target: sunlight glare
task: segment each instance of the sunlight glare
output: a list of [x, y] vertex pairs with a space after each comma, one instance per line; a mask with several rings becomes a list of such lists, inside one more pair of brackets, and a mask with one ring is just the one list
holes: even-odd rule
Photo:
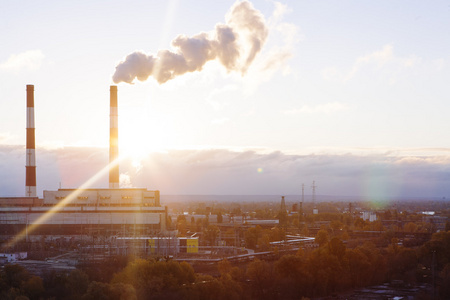
[[128, 107], [121, 115], [121, 122], [119, 126], [119, 153], [122, 158], [129, 158], [133, 162], [133, 166], [137, 168], [139, 167], [141, 161], [153, 152], [161, 152], [174, 147], [176, 137], [174, 127], [170, 122], [165, 121], [163, 116], [144, 111], [138, 107], [132, 108]]
[[69, 204], [84, 190], [90, 187], [101, 178], [108, 173], [111, 168], [119, 164], [121, 159], [120, 157], [114, 161], [106, 166], [89, 179], [84, 183], [79, 188], [75, 190], [67, 197], [53, 206], [44, 214], [40, 217], [32, 224], [28, 226], [1, 247], [7, 249], [13, 246], [18, 242], [25, 238], [43, 223], [56, 213]]

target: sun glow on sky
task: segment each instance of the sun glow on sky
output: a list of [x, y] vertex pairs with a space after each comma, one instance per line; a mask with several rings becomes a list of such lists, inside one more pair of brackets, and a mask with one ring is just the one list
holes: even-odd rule
[[149, 111], [140, 109], [137, 107], [126, 109], [119, 117], [119, 153], [136, 158], [142, 157], [150, 152], [161, 151], [175, 147], [174, 134], [175, 130], [174, 126], [164, 121], [164, 116], [159, 116], [155, 113], [150, 113]]

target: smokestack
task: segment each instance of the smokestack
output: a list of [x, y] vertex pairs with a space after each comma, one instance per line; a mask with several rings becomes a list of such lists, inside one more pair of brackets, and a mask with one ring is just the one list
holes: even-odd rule
[[34, 85], [27, 85], [27, 106], [26, 141], [26, 197], [37, 197], [36, 186], [36, 174], [35, 151], [35, 133], [34, 110]]
[[110, 159], [109, 184], [109, 188], [114, 189], [119, 187], [119, 166], [117, 161], [118, 157], [118, 113], [117, 86], [110, 86], [110, 151], [109, 155]]

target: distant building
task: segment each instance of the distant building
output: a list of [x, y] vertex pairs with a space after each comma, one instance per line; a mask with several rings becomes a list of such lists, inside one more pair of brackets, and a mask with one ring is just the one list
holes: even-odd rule
[[142, 236], [138, 237], [118, 237], [116, 242], [116, 247], [122, 254], [126, 255], [128, 250], [131, 249], [136, 253], [140, 253], [148, 255], [150, 254], [167, 255], [175, 255], [181, 253], [190, 253], [194, 254], [199, 252], [199, 246], [198, 237], [178, 237], [174, 236], [154, 237], [149, 237]]
[[252, 220], [246, 220], [245, 223], [247, 225], [251, 225], [268, 226], [275, 226], [279, 224], [279, 220], [277, 219], [271, 220], [273, 219], [267, 220], [254, 219]]
[[26, 259], [27, 257], [27, 252], [19, 252], [15, 253], [0, 253], [0, 261], [3, 263], [7, 263], [14, 262], [20, 260]]
[[364, 211], [363, 213], [362, 211], [362, 218], [365, 222], [366, 221], [372, 222], [377, 220], [377, 216], [375, 212]]

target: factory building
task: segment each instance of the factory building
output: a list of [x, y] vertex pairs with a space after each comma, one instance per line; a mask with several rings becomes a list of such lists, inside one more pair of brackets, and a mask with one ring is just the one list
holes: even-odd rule
[[25, 197], [6, 197], [0, 198], [0, 241], [6, 244], [10, 240], [33, 241], [49, 237], [82, 239], [87, 236], [101, 236], [111, 240], [133, 238], [171, 235], [167, 230], [167, 208], [161, 205], [159, 191], [142, 188], [119, 188], [118, 141], [118, 115], [117, 86], [110, 86], [110, 143], [109, 188], [59, 189], [55, 191], [43, 190], [43, 198], [36, 197], [36, 171], [34, 113], [34, 85], [27, 85], [27, 128]]
[[[88, 189], [84, 190], [70, 189], [60, 189], [56, 191], [44, 191], [44, 198], [0, 198], [0, 234], [4, 236], [20, 234], [22, 232], [29, 235], [28, 240], [37, 235], [74, 236], [86, 235], [90, 232], [121, 236], [141, 234], [147, 235], [167, 230], [166, 225], [167, 212], [166, 207], [160, 206], [159, 191], [149, 191], [145, 189], [129, 188], [125, 189]], [[70, 200], [66, 205], [57, 208], [57, 205], [66, 199]], [[32, 228], [33, 224], [39, 225]]]

